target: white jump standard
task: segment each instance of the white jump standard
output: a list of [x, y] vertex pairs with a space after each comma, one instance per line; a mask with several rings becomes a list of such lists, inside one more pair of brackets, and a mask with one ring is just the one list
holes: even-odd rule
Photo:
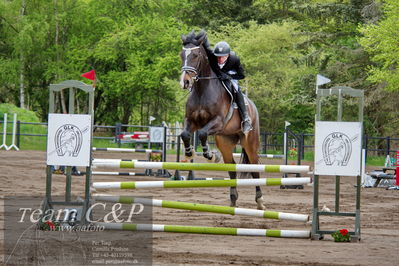
[[8, 125], [7, 117], [7, 113], [4, 113], [3, 128], [3, 142], [1, 146], [0, 145], [0, 149], [4, 148], [6, 150], [10, 150], [13, 148], [18, 151], [19, 151], [19, 149], [16, 145], [15, 141], [16, 141], [17, 115], [18, 114], [14, 113], [13, 118], [12, 140], [12, 144], [9, 146], [6, 145], [7, 135], [7, 123]]
[[147, 181], [125, 182], [94, 182], [93, 187], [97, 189], [129, 189], [152, 188], [183, 188], [206, 187], [228, 187], [251, 186], [269, 186], [292, 185], [301, 185], [311, 183], [311, 177], [302, 177], [300, 178], [271, 178], [249, 179], [241, 179], [219, 180], [198, 180], [176, 181]]
[[8, 124], [7, 117], [7, 113], [4, 113], [3, 126], [3, 142], [1, 146], [0, 147], [1, 150], [4, 146], [5, 151], [6, 149], [7, 151], [8, 147], [6, 144], [7, 134], [7, 122]]
[[306, 165], [270, 165], [248, 164], [226, 164], [204, 163], [188, 163], [166, 162], [143, 162], [135, 160], [106, 159], [99, 159], [101, 160], [93, 159], [93, 166], [100, 167], [125, 168], [148, 169], [156, 169], [179, 170], [198, 170], [221, 171], [246, 172], [260, 172], [295, 173], [309, 173], [310, 167]]

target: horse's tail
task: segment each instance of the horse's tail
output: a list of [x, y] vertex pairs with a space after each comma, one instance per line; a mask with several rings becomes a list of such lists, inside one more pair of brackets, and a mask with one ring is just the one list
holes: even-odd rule
[[249, 162], [249, 158], [244, 148], [242, 148], [242, 151], [240, 159], [240, 164], [248, 164]]

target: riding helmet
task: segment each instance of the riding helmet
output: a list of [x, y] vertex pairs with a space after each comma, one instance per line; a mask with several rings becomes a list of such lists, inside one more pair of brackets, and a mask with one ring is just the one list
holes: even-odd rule
[[223, 41], [216, 43], [214, 50], [214, 54], [217, 56], [225, 56], [230, 54], [230, 46], [227, 42]]

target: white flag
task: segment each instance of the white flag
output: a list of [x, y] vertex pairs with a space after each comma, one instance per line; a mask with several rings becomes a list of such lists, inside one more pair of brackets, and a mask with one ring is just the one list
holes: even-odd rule
[[329, 83], [330, 81], [331, 83], [331, 80], [321, 75], [317, 74], [316, 83], [317, 86]]
[[151, 116], [150, 115], [149, 120], [150, 124], [152, 121], [156, 119], [155, 117]]
[[291, 125], [291, 123], [287, 121], [285, 121], [285, 127], [287, 127]]

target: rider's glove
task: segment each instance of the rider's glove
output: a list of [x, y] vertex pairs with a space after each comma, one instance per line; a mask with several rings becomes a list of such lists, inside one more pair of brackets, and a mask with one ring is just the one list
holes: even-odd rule
[[220, 76], [220, 79], [225, 80], [231, 80], [232, 79], [230, 75], [227, 74], [222, 72]]

